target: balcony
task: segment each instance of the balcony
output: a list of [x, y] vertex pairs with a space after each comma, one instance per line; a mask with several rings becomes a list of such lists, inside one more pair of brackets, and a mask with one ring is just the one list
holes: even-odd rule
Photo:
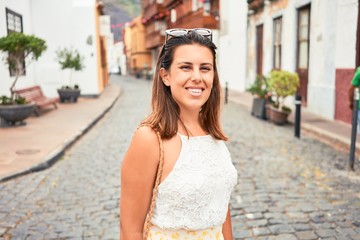
[[169, 9], [170, 8], [172, 8], [179, 4], [181, 4], [182, 1], [180, 0], [164, 0], [163, 2], [163, 6]]
[[156, 48], [156, 47], [160, 46], [164, 43], [165, 39], [164, 38], [166, 26], [166, 22], [163, 20], [159, 20], [157, 21], [153, 21], [146, 25], [145, 30], [145, 47], [148, 49]]
[[154, 4], [150, 4], [144, 7], [143, 16], [141, 16], [145, 19], [150, 19], [156, 15], [161, 13], [164, 14], [166, 10], [163, 6], [163, 4], [159, 4], [155, 3]]
[[155, 31], [151, 33], [147, 35], [146, 34], [145, 48], [149, 50], [155, 48], [164, 44], [165, 40], [165, 36], [160, 34], [163, 34], [163, 32], [159, 31]]
[[204, 13], [203, 9], [199, 9], [198, 11], [189, 13], [184, 15], [180, 18], [174, 23], [169, 23], [168, 29], [169, 28], [204, 28], [215, 29], [219, 29], [219, 22], [214, 15], [215, 14], [208, 15], [204, 15]]
[[248, 9], [254, 11], [254, 13], [261, 12], [263, 9], [266, 3], [276, 2], [280, 0], [247, 0], [248, 5]]
[[264, 0], [247, 0], [248, 5], [248, 9], [250, 10], [259, 9], [264, 7]]

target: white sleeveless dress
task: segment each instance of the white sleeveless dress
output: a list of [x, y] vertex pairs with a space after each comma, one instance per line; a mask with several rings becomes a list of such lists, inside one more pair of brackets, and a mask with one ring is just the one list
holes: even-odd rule
[[178, 158], [173, 169], [163, 182], [159, 185], [148, 239], [154, 240], [161, 239], [223, 239], [222, 232], [222, 225], [225, 221], [231, 192], [237, 181], [237, 172], [232, 163], [229, 151], [223, 141], [214, 139], [211, 135], [192, 137], [183, 136], [179, 134], [181, 139], [182, 147]]

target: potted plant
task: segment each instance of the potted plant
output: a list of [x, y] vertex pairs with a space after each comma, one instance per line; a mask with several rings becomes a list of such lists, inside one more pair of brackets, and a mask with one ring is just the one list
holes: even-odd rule
[[253, 84], [249, 86], [249, 87], [245, 90], [249, 92], [254, 96], [253, 101], [251, 114], [259, 118], [263, 119], [267, 119], [266, 109], [266, 105], [271, 101], [271, 92], [269, 92], [268, 84], [268, 80], [267, 76], [257, 75], [255, 80]]
[[291, 113], [291, 108], [285, 105], [285, 100], [288, 96], [292, 96], [296, 93], [299, 86], [299, 78], [297, 73], [293, 73], [288, 71], [278, 70], [271, 71], [268, 84], [269, 84], [269, 88], [273, 93], [275, 97], [275, 101], [270, 108], [270, 120], [276, 124], [281, 125], [287, 122], [288, 115]]
[[79, 71], [83, 69], [84, 67], [83, 61], [83, 57], [80, 54], [76, 49], [75, 49], [64, 48], [57, 51], [56, 50], [57, 60], [61, 67], [61, 69], [68, 69], [69, 71], [69, 79], [68, 84], [64, 85], [59, 89], [57, 89], [60, 99], [61, 102], [69, 101], [72, 102], [77, 102], [77, 100], [80, 94], [80, 89], [78, 85], [73, 83], [72, 75], [73, 71]]
[[6, 123], [9, 123], [13, 125], [17, 122], [24, 123], [23, 121], [33, 112], [34, 107], [34, 103], [27, 103], [25, 99], [15, 94], [15, 87], [19, 77], [25, 73], [25, 59], [28, 65], [33, 60], [37, 60], [47, 48], [45, 41], [33, 35], [28, 35], [21, 33], [14, 32], [4, 37], [0, 38], [0, 51], [7, 53], [7, 55], [4, 59], [10, 70], [15, 74], [13, 82], [10, 88], [10, 97], [4, 96], [0, 97], [0, 117], [4, 119]]

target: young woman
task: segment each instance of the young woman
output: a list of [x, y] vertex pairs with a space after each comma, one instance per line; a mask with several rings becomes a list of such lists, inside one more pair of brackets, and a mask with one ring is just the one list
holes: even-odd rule
[[237, 181], [237, 172], [232, 163], [229, 152], [223, 141], [227, 140], [220, 126], [220, 115], [221, 89], [216, 65], [215, 54], [216, 46], [212, 43], [212, 30], [204, 29], [172, 29], [166, 31], [165, 43], [160, 53], [153, 82], [152, 103], [152, 113], [142, 123], [135, 133], [122, 163], [121, 178], [120, 223], [122, 240], [143, 240], [143, 230], [151, 203], [152, 193], [156, 176], [160, 152], [157, 131], [160, 135], [163, 143], [164, 163], [160, 181], [155, 198], [155, 205], [149, 228], [147, 239], [219, 239], [232, 240], [232, 233], [229, 203], [231, 192]]

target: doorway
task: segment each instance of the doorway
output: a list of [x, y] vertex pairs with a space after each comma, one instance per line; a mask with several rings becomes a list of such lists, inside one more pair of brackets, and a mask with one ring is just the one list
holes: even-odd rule
[[300, 80], [300, 85], [297, 94], [302, 97], [302, 103], [305, 107], [307, 104], [307, 100], [308, 78], [309, 54], [310, 45], [310, 9], [311, 11], [310, 5], [307, 5], [298, 9], [298, 13], [297, 18], [298, 19], [297, 26], [297, 61], [296, 72], [298, 73]]

